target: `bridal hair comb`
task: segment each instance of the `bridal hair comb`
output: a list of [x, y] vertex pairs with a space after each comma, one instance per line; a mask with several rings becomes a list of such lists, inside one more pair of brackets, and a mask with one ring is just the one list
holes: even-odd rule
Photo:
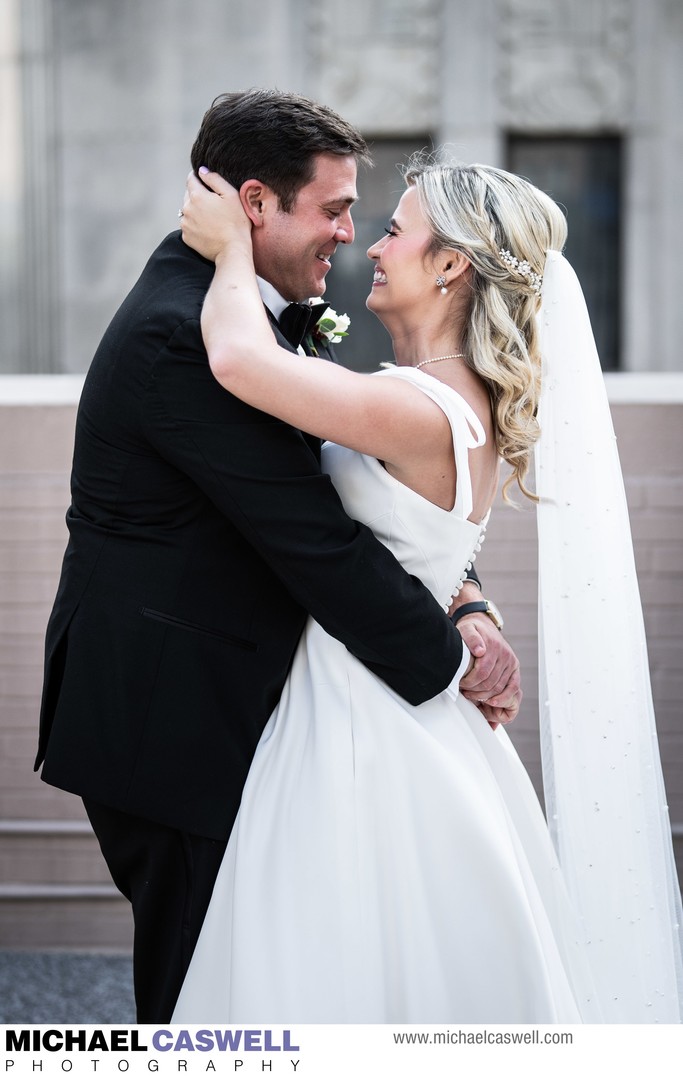
[[498, 253], [502, 261], [509, 270], [516, 272], [525, 278], [529, 285], [536, 294], [540, 296], [543, 280], [543, 278], [533, 271], [528, 261], [520, 261], [508, 250], [501, 248]]

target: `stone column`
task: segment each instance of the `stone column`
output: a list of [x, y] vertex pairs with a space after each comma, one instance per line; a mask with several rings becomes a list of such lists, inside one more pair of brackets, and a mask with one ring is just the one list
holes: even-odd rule
[[0, 25], [0, 68], [2, 83], [3, 160], [0, 175], [3, 208], [1, 273], [3, 338], [0, 371], [31, 373], [54, 372], [59, 351], [59, 304], [57, 294], [58, 260], [57, 181], [57, 144], [54, 108], [56, 94], [50, 0], [4, 0]]

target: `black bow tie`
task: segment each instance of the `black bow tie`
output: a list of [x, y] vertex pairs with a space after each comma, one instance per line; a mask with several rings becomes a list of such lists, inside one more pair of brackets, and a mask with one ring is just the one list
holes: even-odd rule
[[284, 336], [293, 347], [298, 348], [307, 334], [313, 330], [327, 308], [329, 304], [325, 303], [320, 303], [313, 306], [303, 303], [290, 303], [284, 310], [279, 319], [279, 328]]

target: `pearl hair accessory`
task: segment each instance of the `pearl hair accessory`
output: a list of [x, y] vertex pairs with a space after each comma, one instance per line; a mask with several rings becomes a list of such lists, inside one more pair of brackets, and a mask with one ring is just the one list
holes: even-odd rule
[[419, 369], [423, 366], [432, 363], [456, 358], [465, 357], [464, 353], [456, 353], [424, 360], [417, 364], [413, 369]]
[[442, 295], [447, 295], [446, 278], [440, 274], [436, 279], [436, 286], [439, 287]]
[[509, 250], [501, 248], [498, 253], [502, 261], [506, 266], [510, 270], [518, 273], [526, 279], [529, 285], [536, 295], [540, 295], [543, 281], [543, 278], [537, 274], [532, 270], [529, 262], [525, 260], [521, 261], [514, 257]]

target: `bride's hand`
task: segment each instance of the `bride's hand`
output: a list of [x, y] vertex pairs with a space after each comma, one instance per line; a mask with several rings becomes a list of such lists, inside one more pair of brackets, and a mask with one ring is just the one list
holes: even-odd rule
[[219, 175], [202, 167], [199, 171], [201, 180], [192, 172], [188, 177], [180, 222], [184, 242], [208, 260], [215, 262], [228, 247], [242, 246], [251, 251], [251, 224], [241, 204], [239, 192]]

